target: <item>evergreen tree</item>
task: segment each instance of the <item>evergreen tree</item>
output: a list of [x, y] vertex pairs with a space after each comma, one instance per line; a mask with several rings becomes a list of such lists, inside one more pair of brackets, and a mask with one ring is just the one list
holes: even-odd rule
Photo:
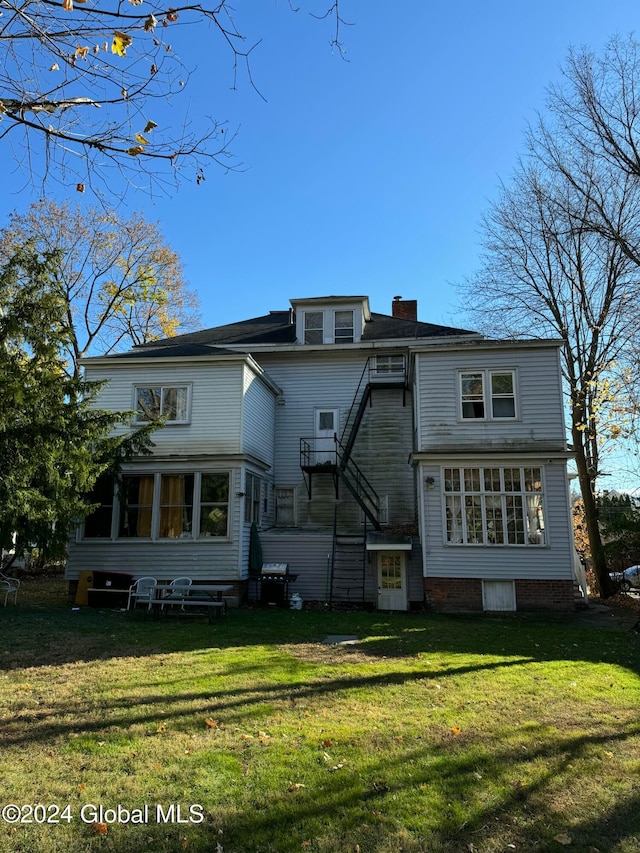
[[0, 271], [0, 547], [19, 556], [37, 547], [39, 554], [54, 558], [64, 555], [71, 530], [92, 508], [88, 496], [98, 476], [109, 469], [115, 472], [123, 459], [133, 452], [144, 452], [149, 443], [149, 430], [122, 438], [112, 436], [114, 425], [128, 421], [128, 414], [107, 412], [91, 406], [98, 386], [68, 375], [64, 354], [69, 345], [69, 328], [65, 320], [65, 300], [55, 274], [60, 259], [58, 251], [40, 255], [28, 244], [16, 252]]

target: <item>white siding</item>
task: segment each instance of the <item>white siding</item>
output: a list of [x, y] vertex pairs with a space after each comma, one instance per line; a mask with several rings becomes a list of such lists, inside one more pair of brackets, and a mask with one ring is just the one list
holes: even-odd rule
[[99, 407], [119, 411], [132, 411], [134, 404], [134, 388], [135, 384], [162, 385], [191, 385], [190, 423], [186, 424], [167, 425], [153, 433], [154, 454], [180, 453], [188, 455], [238, 453], [242, 450], [241, 413], [243, 398], [243, 362], [186, 363], [179, 361], [172, 365], [150, 361], [145, 366], [115, 362], [111, 369], [89, 365], [87, 369], [87, 379], [107, 380], [107, 384], [100, 390], [95, 404]]
[[245, 453], [250, 453], [263, 461], [269, 468], [273, 467], [275, 455], [275, 413], [276, 409], [275, 392], [260, 379], [249, 365], [245, 365], [243, 378], [242, 433], [242, 448]]
[[[488, 448], [505, 449], [510, 446], [527, 444], [531, 450], [542, 444], [563, 450], [566, 442], [563, 415], [563, 405], [556, 347], [526, 347], [515, 345], [512, 349], [438, 351], [417, 354], [417, 380], [420, 391], [418, 450], [471, 449]], [[461, 420], [459, 406], [459, 371], [516, 370], [516, 375], [519, 416], [516, 420], [487, 421], [481, 420]]]

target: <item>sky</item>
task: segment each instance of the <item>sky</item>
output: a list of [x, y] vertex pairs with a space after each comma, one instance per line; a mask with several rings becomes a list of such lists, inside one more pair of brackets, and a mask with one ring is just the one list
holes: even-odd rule
[[[640, 8], [635, 0], [538, 0], [526, 3], [503, 0], [431, 2], [427, 0], [341, 0], [343, 54], [331, 45], [334, 22], [311, 17], [327, 10], [332, 0], [299, 0], [297, 13], [289, 0], [235, 0], [236, 22], [250, 44], [261, 40], [251, 55], [251, 72], [262, 98], [241, 72], [234, 91], [232, 61], [208, 30], [177, 32], [174, 46], [192, 72], [181, 98], [197, 111], [228, 122], [229, 132], [238, 131], [231, 148], [243, 167], [233, 173], [211, 164], [201, 185], [185, 181], [171, 197], [128, 192], [120, 212], [142, 211], [147, 219], [159, 221], [168, 244], [181, 255], [187, 281], [200, 297], [203, 327], [214, 326], [289, 307], [289, 298], [335, 294], [366, 294], [374, 311], [390, 314], [393, 295], [418, 300], [418, 317], [424, 321], [473, 328], [472, 320], [460, 312], [455, 285], [478, 269], [479, 218], [495, 198], [501, 179], [507, 181], [523, 148], [523, 130], [544, 105], [546, 87], [560, 79], [560, 67], [570, 46], [600, 50], [613, 34], [628, 35], [638, 27]], [[10, 150], [0, 148], [4, 163], [0, 220], [13, 209], [23, 210], [39, 196], [9, 164]], [[89, 206], [90, 198], [78, 197], [73, 186], [50, 186], [50, 194]]]

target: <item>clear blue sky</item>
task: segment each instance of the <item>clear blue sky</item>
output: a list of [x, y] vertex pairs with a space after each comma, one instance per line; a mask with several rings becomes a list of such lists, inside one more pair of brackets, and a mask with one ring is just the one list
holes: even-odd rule
[[[455, 283], [473, 272], [477, 264], [477, 221], [496, 193], [499, 178], [508, 179], [522, 145], [522, 130], [544, 104], [545, 87], [556, 80], [568, 47], [587, 44], [598, 52], [611, 35], [634, 32], [640, 20], [638, 0], [537, 0], [533, 2], [451, 0], [447, 3], [424, 0], [341, 0], [342, 17], [354, 24], [342, 30], [347, 62], [331, 46], [332, 23], [313, 19], [307, 11], [324, 12], [331, 0], [300, 0], [301, 11], [292, 12], [288, 0], [236, 1], [237, 23], [250, 42], [263, 39], [252, 55], [252, 74], [266, 101], [256, 94], [241, 73], [237, 91], [231, 91], [231, 60], [206, 32], [176, 31], [174, 46], [190, 67], [197, 66], [183, 95], [198, 110], [240, 128], [233, 149], [247, 170], [228, 174], [212, 165], [203, 184], [184, 184], [170, 200], [129, 192], [127, 205], [160, 222], [168, 243], [182, 256], [187, 279], [201, 297], [203, 325], [212, 326], [288, 307], [288, 298], [324, 294], [368, 293], [373, 311], [389, 312], [393, 295], [418, 299], [421, 320], [469, 327], [470, 319], [456, 313]], [[31, 200], [21, 181], [5, 172], [2, 212], [25, 208]], [[79, 197], [72, 185], [70, 199], [87, 205], [90, 199]]]

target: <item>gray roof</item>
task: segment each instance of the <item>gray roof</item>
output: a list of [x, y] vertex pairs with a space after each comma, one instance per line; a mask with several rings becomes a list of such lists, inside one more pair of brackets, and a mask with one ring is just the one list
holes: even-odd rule
[[[277, 344], [294, 344], [296, 339], [295, 323], [291, 323], [291, 311], [271, 311], [269, 315], [185, 334], [139, 346], [125, 355], [134, 356], [182, 355], [213, 353], [212, 348], [228, 345]], [[477, 334], [468, 330], [399, 318], [371, 312], [371, 321], [366, 323], [362, 337], [363, 342], [406, 339], [442, 338]], [[200, 353], [194, 351], [182, 352], [185, 347], [197, 347], [201, 349]], [[166, 349], [174, 350], [170, 354]]]

